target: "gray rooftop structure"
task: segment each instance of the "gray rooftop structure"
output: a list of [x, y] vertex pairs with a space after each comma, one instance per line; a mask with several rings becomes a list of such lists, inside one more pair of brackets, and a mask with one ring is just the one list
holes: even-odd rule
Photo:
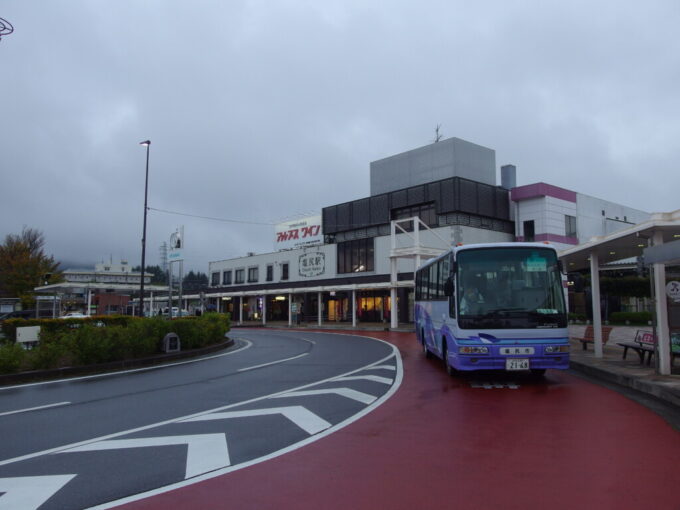
[[495, 186], [496, 182], [495, 150], [454, 137], [382, 159], [370, 163], [370, 192], [372, 196], [452, 177], [460, 177]]

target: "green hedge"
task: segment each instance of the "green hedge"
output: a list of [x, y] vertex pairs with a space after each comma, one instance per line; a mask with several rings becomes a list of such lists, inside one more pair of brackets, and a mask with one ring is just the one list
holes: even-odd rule
[[16, 337], [16, 327], [41, 326], [41, 332], [64, 332], [81, 326], [85, 324], [90, 324], [112, 326], [127, 326], [133, 322], [142, 318], [130, 316], [116, 315], [106, 315], [102, 316], [94, 316], [86, 318], [62, 319], [11, 319], [3, 321], [0, 326], [5, 337], [11, 341], [15, 341]]
[[627, 322], [631, 324], [636, 324], [647, 325], [652, 319], [652, 314], [649, 312], [612, 312], [609, 316], [609, 321], [612, 322], [624, 324]]
[[221, 342], [230, 326], [228, 315], [214, 313], [196, 317], [180, 318], [172, 321], [162, 318], [117, 317], [113, 320], [77, 319], [62, 322], [77, 322], [79, 327], [56, 325], [54, 320], [21, 320], [20, 324], [12, 325], [16, 332], [16, 326], [33, 325], [41, 325], [40, 341], [37, 347], [27, 351], [7, 338], [5, 345], [0, 345], [0, 373], [10, 373], [22, 370], [48, 369], [69, 366], [88, 365], [146, 357], [161, 353], [162, 341], [166, 334], [173, 332], [179, 336], [182, 350], [196, 349]]

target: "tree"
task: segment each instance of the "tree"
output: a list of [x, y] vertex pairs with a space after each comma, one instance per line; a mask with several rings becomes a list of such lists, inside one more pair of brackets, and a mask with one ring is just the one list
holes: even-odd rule
[[53, 256], [47, 256], [44, 252], [45, 239], [42, 233], [36, 229], [24, 227], [20, 235], [8, 234], [5, 238], [4, 243], [0, 245], [0, 293], [21, 299], [24, 308], [30, 308], [35, 302], [34, 291], [35, 287], [61, 280], [61, 273], [59, 269], [59, 263], [54, 260]]
[[183, 277], [183, 289], [188, 290], [200, 290], [208, 285], [209, 280], [207, 274], [200, 272], [201, 271], [195, 272], [191, 270]]
[[[168, 274], [159, 265], [155, 265], [149, 266], [148, 264], [145, 268], [145, 273], [152, 274], [151, 280], [150, 284], [161, 285], [167, 285]], [[132, 268], [132, 271], [141, 272], [141, 264]]]

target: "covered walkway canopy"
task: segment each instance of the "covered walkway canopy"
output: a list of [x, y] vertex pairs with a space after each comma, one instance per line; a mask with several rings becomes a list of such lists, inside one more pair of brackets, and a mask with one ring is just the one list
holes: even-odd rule
[[[61, 282], [34, 288], [35, 292], [55, 295], [60, 294], [75, 294], [84, 293], [87, 297], [87, 315], [90, 315], [90, 309], [92, 296], [92, 292], [99, 291], [117, 293], [138, 293], [140, 289], [139, 283], [118, 283], [96, 282]], [[151, 297], [151, 302], [153, 303], [154, 292], [168, 292], [168, 286], [153, 285], [145, 284], [145, 291], [150, 293]]]
[[680, 263], [680, 210], [666, 213], [654, 213], [649, 220], [606, 236], [592, 238], [588, 242], [560, 252], [559, 256], [563, 263], [565, 270], [569, 272], [590, 268], [592, 287], [592, 304], [595, 341], [595, 357], [603, 357], [601, 322], [599, 274], [600, 265], [643, 255], [653, 270], [653, 277], [657, 331], [657, 360], [658, 372], [665, 375], [671, 373], [670, 352], [670, 336], [668, 320], [665, 274], [665, 266], [669, 264]]

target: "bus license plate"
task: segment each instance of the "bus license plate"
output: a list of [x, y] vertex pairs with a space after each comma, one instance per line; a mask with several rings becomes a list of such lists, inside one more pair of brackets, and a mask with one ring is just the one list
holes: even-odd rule
[[530, 368], [529, 359], [525, 358], [507, 358], [506, 361], [506, 370], [510, 371], [519, 370], [526, 370]]

